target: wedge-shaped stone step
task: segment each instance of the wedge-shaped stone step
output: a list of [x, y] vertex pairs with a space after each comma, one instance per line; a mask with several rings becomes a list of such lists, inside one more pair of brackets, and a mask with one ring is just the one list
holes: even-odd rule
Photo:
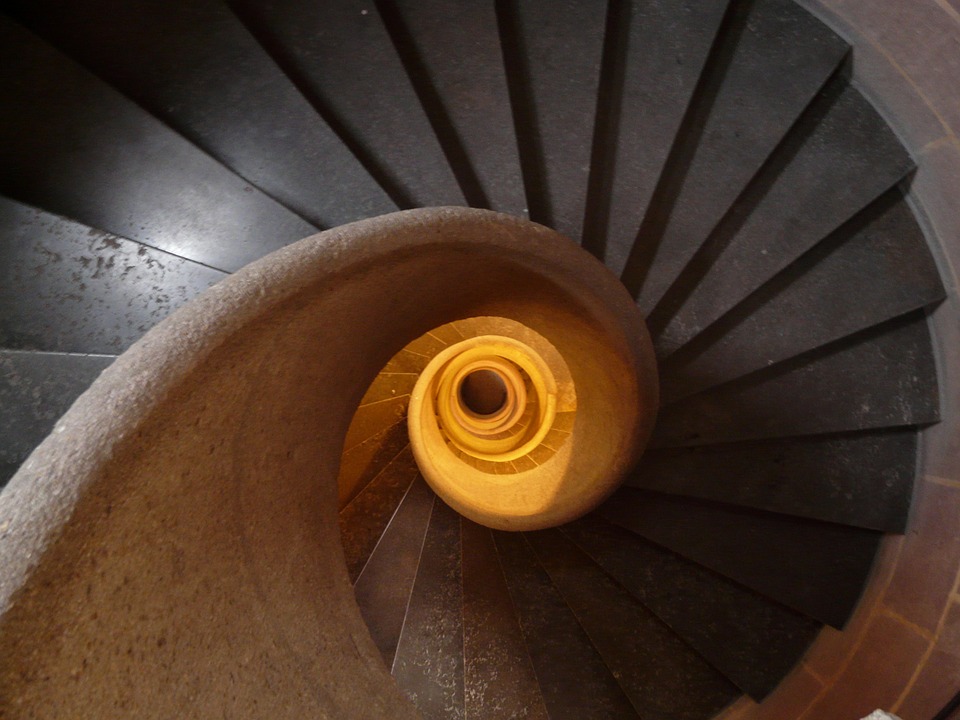
[[349, 0], [327, 0], [320, 4], [307, 0], [229, 0], [230, 5], [286, 73], [397, 204], [403, 208], [438, 205], [463, 205], [465, 200], [411, 83], [374, 2], [363, 6]]
[[620, 527], [605, 522], [594, 514], [561, 529], [608, 574], [648, 608], [664, 623], [734, 684], [759, 701], [774, 689], [794, 666], [819, 631], [821, 624], [674, 553], [663, 549]]
[[925, 316], [915, 312], [819, 350], [663, 407], [651, 443], [652, 447], [713, 444], [743, 440], [923, 425], [939, 420], [939, 403], [935, 363]]
[[316, 232], [316, 228], [254, 188], [138, 106], [9, 19], [0, 16], [0, 91], [4, 99], [0, 122], [0, 193], [90, 226], [226, 271], [233, 271], [275, 249]]
[[13, 0], [4, 4], [5, 10], [250, 182], [315, 225], [328, 228], [397, 209], [343, 143], [311, 107], [221, 0], [93, 0], [81, 3]]
[[617, 492], [599, 511], [604, 518], [810, 617], [841, 629], [856, 605], [883, 533], [840, 525], [681, 498], [675, 498], [628, 488]]
[[559, 3], [548, 0], [508, 0], [496, 3], [506, 70], [516, 124], [530, 218], [555, 229], [577, 242], [581, 239], [586, 202], [608, 3], [601, 0]]
[[384, 532], [390, 523], [399, 504], [420, 474], [408, 444], [397, 456], [382, 466], [373, 478], [340, 512], [341, 535], [348, 572], [352, 581], [356, 581]]
[[945, 295], [939, 273], [919, 226], [899, 190], [895, 189], [756, 291], [687, 346], [661, 363], [661, 397], [664, 404], [811, 350], [887, 320], [941, 301]]
[[536, 556], [523, 536], [515, 533], [495, 532], [494, 535], [507, 584], [539, 682], [548, 715], [552, 720], [593, 720], [597, 718], [635, 718], [639, 717], [568, 605], [537, 560]]
[[670, 494], [706, 499], [747, 507], [901, 534], [905, 530], [916, 468], [917, 436], [916, 430], [907, 429], [834, 436], [793, 438], [685, 448], [674, 448], [648, 451], [625, 485]]
[[111, 356], [66, 354], [30, 351], [0, 350], [0, 462], [8, 466], [19, 466], [39, 443], [53, 430], [56, 422], [60, 417], [115, 358]]
[[[677, 139], [727, 9], [727, 2], [699, 3], [688, 0], [661, 0], [657, 2], [613, 2], [605, 44], [596, 132], [583, 244], [618, 274], [622, 271], [626, 256], [637, 237], [638, 228]], [[693, 128], [684, 128], [684, 140]], [[702, 98], [701, 104], [709, 104], [709, 98]]]
[[824, 91], [715, 228], [703, 246], [687, 258], [691, 261], [652, 311], [649, 320], [660, 356], [666, 355], [691, 339], [696, 330], [714, 321], [905, 177], [913, 166], [908, 154], [880, 115], [855, 87], [837, 81]]
[[528, 534], [529, 541], [544, 568], [637, 711], [638, 717], [659, 720], [699, 720], [713, 716], [740, 695], [740, 691], [647, 609], [643, 604], [607, 575], [585, 554], [556, 529]]
[[434, 505], [422, 550], [418, 569], [393, 665], [393, 674], [398, 684], [426, 720], [458, 720], [464, 717], [464, 684], [463, 611], [460, 529], [460, 516], [438, 499]]
[[388, 361], [381, 372], [383, 374], [391, 373], [394, 374], [406, 374], [416, 376], [425, 369], [432, 356], [426, 354], [420, 353], [407, 348], [404, 348]]
[[362, 615], [387, 667], [392, 667], [403, 627], [408, 604], [419, 564], [424, 540], [435, 499], [434, 494], [420, 477], [410, 485], [385, 530], [378, 538], [376, 546], [355, 582], [355, 595]]
[[492, 720], [508, 720], [512, 718], [528, 718], [532, 720], [548, 720], [537, 680], [510, 597], [491, 531], [462, 517], [462, 557], [464, 642], [465, 708], [467, 718], [488, 718]]
[[345, 451], [341, 456], [338, 483], [339, 503], [341, 510], [347, 505], [395, 458], [408, 448], [409, 442], [405, 418], [401, 417], [383, 430]]
[[442, 0], [378, 0], [377, 5], [414, 86], [469, 204], [521, 216], [525, 213], [526, 203], [494, 3]]
[[[842, 61], [849, 48], [844, 41], [792, 0], [757, 0], [753, 2], [737, 2], [725, 42], [708, 65], [696, 105], [663, 176], [659, 181], [657, 194], [646, 213], [636, 246], [625, 268], [614, 260], [613, 268], [624, 271], [624, 282], [639, 296], [641, 307], [648, 313], [699, 246], [703, 243]], [[631, 248], [628, 244], [618, 252], [624, 258]]]
[[387, 429], [396, 425], [403, 426], [406, 419], [407, 407], [409, 403], [409, 395], [397, 395], [378, 400], [373, 400], [358, 406], [344, 441], [344, 454], [351, 453], [377, 436]]
[[119, 354], [156, 323], [226, 275], [207, 267], [86, 226], [0, 196], [0, 348], [73, 353]]

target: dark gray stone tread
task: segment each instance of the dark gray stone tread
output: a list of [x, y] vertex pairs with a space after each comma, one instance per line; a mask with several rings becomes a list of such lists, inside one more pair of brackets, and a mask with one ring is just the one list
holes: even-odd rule
[[776, 687], [795, 665], [820, 630], [820, 623], [752, 591], [698, 564], [650, 543], [621, 527], [607, 523], [594, 514], [562, 527], [562, 531], [614, 579], [642, 603], [722, 674], [755, 699], [760, 700]]
[[843, 627], [857, 603], [883, 534], [875, 531], [681, 498], [670, 497], [625, 487], [619, 491], [598, 511], [605, 519], [750, 588], [805, 615], [837, 628]]
[[72, 353], [119, 354], [160, 320], [222, 278], [224, 273], [57, 216], [0, 196], [0, 348]]
[[661, 408], [650, 447], [715, 444], [745, 440], [845, 432], [893, 427], [912, 427], [939, 421], [939, 402], [935, 361], [926, 319], [922, 312], [915, 312], [826, 347]]
[[11, 0], [4, 9], [247, 180], [318, 227], [332, 227], [398, 209], [338, 137], [305, 100], [221, 0], [95, 0], [67, 3], [50, 0]]
[[495, 532], [494, 536], [509, 591], [543, 695], [543, 700], [551, 720], [591, 720], [602, 718], [635, 718], [639, 717], [561, 595], [537, 560], [536, 556], [522, 535], [515, 533]]
[[760, 0], [740, 4], [748, 17], [728, 53], [713, 103], [699, 129], [699, 141], [688, 158], [680, 158], [685, 167], [670, 170], [679, 174], [663, 200], [644, 220], [634, 262], [641, 264], [624, 275], [629, 288], [635, 281], [626, 275], [646, 277], [639, 295], [641, 307], [648, 313], [700, 244], [704, 241], [843, 60], [849, 49], [845, 42], [793, 0]]
[[917, 432], [911, 429], [834, 436], [795, 438], [648, 451], [637, 468], [624, 482], [627, 486], [695, 498], [894, 533], [905, 532], [916, 467]]
[[352, 581], [356, 581], [392, 518], [400, 502], [419, 475], [419, 470], [409, 446], [382, 467], [380, 471], [340, 512], [341, 535], [348, 572]]
[[405, 450], [409, 444], [409, 440], [405, 417], [401, 418], [367, 440], [341, 453], [341, 473], [349, 473], [351, 478], [356, 479], [350, 488], [340, 486], [338, 495], [341, 508], [345, 507], [377, 477], [384, 467]]
[[460, 516], [439, 499], [435, 503], [424, 542], [419, 565], [392, 671], [399, 686], [413, 702], [425, 720], [461, 720], [465, 717], [464, 692], [463, 604], [461, 561]]
[[6, 485], [19, 468], [19, 463], [14, 463], [0, 462], [0, 489], [6, 486]]
[[410, 486], [373, 552], [356, 581], [354, 588], [356, 600], [368, 629], [387, 667], [392, 666], [401, 634], [408, 603], [419, 565], [423, 543], [436, 497], [422, 478], [417, 478]]
[[[857, 217], [766, 284], [683, 349], [661, 362], [661, 397], [664, 404], [800, 354], [914, 310], [933, 305], [946, 297], [942, 282], [924, 236], [898, 188], [885, 195], [869, 212]], [[691, 333], [704, 326], [697, 317], [684, 318]]]
[[494, 4], [464, 0], [378, 0], [378, 5], [420, 98], [470, 205], [523, 216], [526, 210], [526, 202]]
[[229, 4], [292, 80], [400, 208], [465, 204], [464, 198], [374, 3], [361, 4], [350, 0], [326, 0], [321, 4], [310, 0], [228, 0]]
[[609, 170], [598, 166], [600, 158], [595, 156], [591, 174], [607, 171], [611, 176], [597, 191], [604, 196], [597, 201], [605, 206], [589, 207], [584, 232], [584, 246], [595, 251], [617, 275], [621, 272], [628, 253], [636, 239], [640, 223], [674, 142], [725, 13], [727, 2], [702, 3], [695, 0], [657, 0], [653, 2], [625, 2], [616, 4], [623, 9], [605, 40], [609, 44], [622, 35], [615, 52], [619, 55], [605, 70], [601, 83], [615, 85], [609, 90], [617, 107], [607, 108], [613, 119], [609, 134], [597, 140], [601, 147], [609, 148]]
[[912, 160], [885, 121], [855, 87], [848, 85], [828, 88], [802, 123], [740, 197], [649, 316], [658, 353], [665, 356], [689, 340], [696, 329], [714, 321], [902, 180], [913, 168]]
[[0, 92], [5, 100], [0, 107], [0, 193], [79, 222], [225, 271], [235, 270], [266, 253], [316, 232], [316, 228], [260, 192], [106, 84], [9, 19], [0, 16]]
[[0, 464], [20, 465], [38, 444], [52, 431], [57, 421], [100, 374], [114, 361], [114, 356], [72, 354], [10, 350], [0, 350]]
[[497, 4], [508, 79], [515, 84], [511, 91], [514, 114], [518, 119], [518, 132], [530, 218], [555, 229], [577, 242], [581, 239], [588, 187], [596, 109], [608, 3], [604, 0], [500, 0]]
[[374, 438], [381, 435], [385, 430], [398, 424], [402, 427], [406, 417], [409, 400], [409, 395], [399, 395], [394, 397], [360, 404], [355, 412], [344, 440], [343, 451], [344, 456], [359, 450]]
[[636, 710], [639, 717], [652, 720], [699, 720], [712, 717], [741, 694], [735, 687], [633, 596], [618, 584], [557, 529], [528, 533], [528, 539], [543, 566]]
[[544, 720], [548, 718], [537, 680], [505, 581], [494, 541], [489, 529], [461, 518], [463, 595], [465, 703], [466, 717], [488, 720], [511, 720], [517, 718]]

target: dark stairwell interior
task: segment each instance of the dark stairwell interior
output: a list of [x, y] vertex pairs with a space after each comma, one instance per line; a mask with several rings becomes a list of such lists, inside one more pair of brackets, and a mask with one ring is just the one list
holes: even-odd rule
[[[960, 670], [960, 640], [949, 654], [948, 606], [932, 628], [888, 608], [891, 639], [913, 627], [926, 645], [903, 670], [911, 685], [886, 698], [879, 669], [855, 654], [831, 677], [815, 670], [820, 653], [878, 601], [871, 593], [891, 565], [891, 553], [933, 521], [949, 536], [951, 516], [924, 521], [910, 500], [928, 498], [925, 461], [948, 489], [953, 475], [937, 466], [936, 422], [952, 427], [951, 336], [937, 319], [953, 307], [952, 279], [937, 230], [912, 184], [932, 193], [916, 150], [877, 108], [857, 76], [857, 53], [833, 26], [793, 0], [536, 2], [229, 0], [3, 1], [0, 35], [0, 471], [7, 481], [78, 395], [122, 352], [165, 316], [249, 262], [318, 231], [401, 209], [465, 205], [530, 218], [577, 241], [618, 276], [645, 315], [657, 354], [662, 404], [651, 445], [619, 491], [598, 510], [575, 522], [533, 533], [494, 532], [456, 515], [423, 482], [408, 446], [404, 418], [411, 385], [376, 383], [362, 402], [344, 448], [343, 469], [356, 475], [340, 510], [345, 556], [360, 608], [388, 669], [425, 718], [830, 718], [883, 705], [910, 720], [946, 719], [954, 689], [944, 681], [917, 701], [926, 662]], [[401, 374], [410, 380], [446, 342], [437, 336], [410, 347]], [[862, 661], [862, 683], [843, 685]], [[944, 552], [944, 541], [931, 539], [928, 553]]]

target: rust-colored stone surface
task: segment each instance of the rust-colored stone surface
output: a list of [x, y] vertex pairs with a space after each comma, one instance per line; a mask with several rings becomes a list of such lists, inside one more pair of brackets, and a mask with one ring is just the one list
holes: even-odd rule
[[917, 718], [922, 719], [933, 718], [957, 692], [960, 681], [960, 606], [955, 595], [949, 608], [937, 643], [929, 649], [929, 655], [917, 669], [917, 673], [913, 683], [898, 709], [898, 714], [905, 718]]
[[882, 600], [884, 605], [928, 633], [935, 633], [951, 594], [955, 588], [960, 560], [960, 483], [946, 485], [938, 478], [928, 476], [919, 480], [911, 516], [912, 526], [908, 530], [897, 566], [889, 587]]
[[803, 716], [812, 720], [826, 720], [836, 718], [862, 718], [878, 708], [894, 708], [903, 689], [911, 679], [918, 663], [923, 659], [929, 640], [921, 636], [913, 629], [886, 615], [878, 615], [873, 620], [856, 652], [855, 658], [836, 679], [833, 685]]

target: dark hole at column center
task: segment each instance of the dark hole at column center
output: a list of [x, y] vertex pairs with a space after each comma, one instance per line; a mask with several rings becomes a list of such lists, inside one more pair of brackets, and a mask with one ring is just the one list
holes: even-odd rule
[[485, 416], [494, 414], [503, 408], [507, 399], [507, 390], [505, 382], [499, 373], [488, 369], [482, 369], [472, 372], [466, 376], [461, 383], [459, 392], [461, 401], [466, 408], [477, 415]]

